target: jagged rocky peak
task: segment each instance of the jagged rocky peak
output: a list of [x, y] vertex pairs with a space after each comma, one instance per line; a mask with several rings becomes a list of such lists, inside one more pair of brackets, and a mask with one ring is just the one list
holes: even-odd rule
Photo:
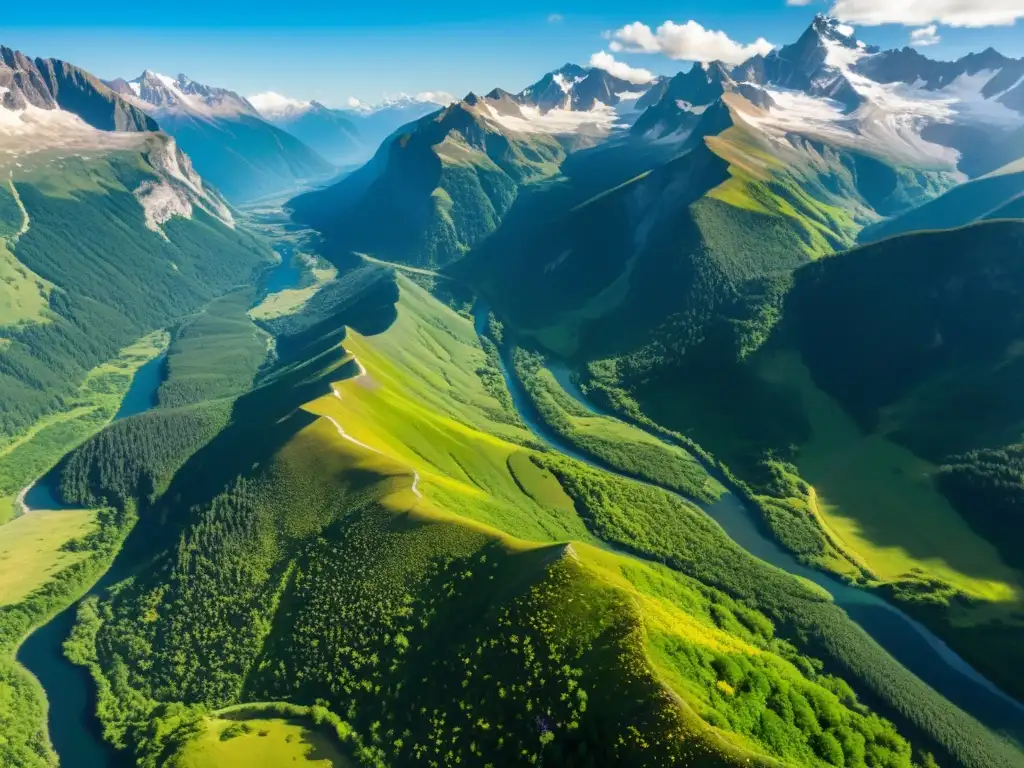
[[558, 69], [546, 74], [539, 80], [511, 98], [520, 105], [536, 108], [543, 114], [556, 109], [570, 111], [591, 111], [600, 104], [611, 108], [623, 101], [635, 101], [665, 81], [661, 77], [647, 83], [632, 83], [617, 77], [603, 69], [567, 63]]
[[523, 116], [521, 108], [516, 96], [500, 88], [494, 88], [481, 100], [486, 104], [488, 108], [499, 115], [519, 117]]
[[157, 112], [180, 112], [204, 115], [227, 115], [245, 114], [259, 117], [259, 112], [247, 99], [228, 89], [206, 85], [193, 80], [184, 74], [179, 74], [174, 78], [147, 69], [138, 77], [127, 83], [133, 95]]
[[733, 69], [730, 75], [738, 82], [775, 85], [784, 88], [802, 91], [811, 95], [827, 97], [842, 103], [850, 112], [862, 104], [862, 98], [847, 79], [847, 70], [862, 59], [877, 53], [879, 49], [865, 44], [857, 39], [854, 28], [834, 18], [819, 14], [796, 42], [773, 51], [765, 56], [757, 56]]
[[842, 22], [838, 19], [822, 14], [817, 14], [812, 22], [808, 31], [817, 35], [820, 40], [829, 40], [849, 48], [860, 48], [865, 46], [857, 40], [855, 28]]
[[55, 59], [31, 58], [18, 51], [0, 45], [0, 106], [9, 110], [24, 110], [30, 106], [46, 110], [59, 109], [76, 115], [92, 127], [106, 131], [153, 131], [158, 129], [156, 123], [88, 72], [65, 62]]

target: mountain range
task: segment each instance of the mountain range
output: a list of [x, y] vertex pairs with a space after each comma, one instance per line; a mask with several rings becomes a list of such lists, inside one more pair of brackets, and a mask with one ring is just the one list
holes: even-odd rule
[[142, 329], [193, 308], [270, 260], [269, 249], [238, 229], [232, 211], [220, 193], [203, 179], [176, 139], [162, 132], [151, 115], [88, 73], [61, 60], [34, 58], [3, 48], [0, 52], [0, 85], [4, 93], [0, 116], [0, 172], [3, 176], [0, 266], [5, 278], [0, 289], [0, 322], [5, 364], [4, 393], [21, 405], [5, 414], [5, 430], [51, 411], [74, 392], [80, 375], [140, 335]]
[[125, 100], [158, 121], [162, 128], [174, 137], [193, 158], [198, 170], [232, 202], [242, 202], [290, 190], [300, 183], [325, 179], [334, 173], [334, 166], [294, 135], [267, 122], [245, 98], [229, 90], [200, 84], [181, 74], [174, 78], [148, 71], [131, 81], [111, 80], [107, 85]]
[[[480, 160], [479, 149], [462, 131], [491, 136], [491, 161], [496, 139], [545, 155], [545, 177], [586, 177], [587, 166], [608, 165], [607, 153], [578, 151], [632, 142], [634, 157], [646, 156], [650, 167], [683, 149], [715, 155], [728, 168], [727, 175], [698, 192], [773, 226], [781, 220], [796, 224], [804, 253], [820, 254], [851, 244], [860, 228], [915, 206], [989, 166], [1014, 143], [1020, 115], [1014, 111], [1017, 61], [994, 55], [968, 57], [944, 67], [930, 79], [908, 74], [901, 51], [882, 52], [854, 38], [852, 28], [819, 15], [796, 43], [732, 68], [718, 61], [637, 87], [603, 72], [567, 64], [515, 95], [497, 88], [482, 97], [471, 94], [461, 102], [464, 119], [422, 120], [407, 127], [362, 170], [330, 189], [295, 200], [296, 216], [339, 238], [337, 245], [419, 263], [444, 264], [460, 257], [495, 229], [523, 188], [538, 189], [536, 173], [503, 180], [499, 206], [478, 194], [494, 182], [479, 178], [487, 163], [472, 161], [459, 172], [478, 177], [452, 196], [435, 169], [452, 167], [451, 155], [428, 149], [436, 158], [407, 164], [398, 148], [418, 145], [417, 132], [430, 133], [433, 148], [439, 131], [471, 149], [465, 157]], [[379, 183], [439, 193], [415, 215], [388, 228], [387, 241], [364, 237], [343, 221], [366, 220], [358, 205], [363, 190], [375, 195], [372, 176], [391, 179]], [[438, 229], [459, 229], [463, 220], [491, 222], [464, 234], [437, 238]], [[563, 159], [574, 155], [571, 169], [561, 170]], [[561, 157], [550, 156], [549, 146], [559, 145]], [[844, 220], [834, 227], [827, 221], [838, 214]], [[982, 142], [967, 139], [980, 133], [988, 138]], [[494, 210], [481, 219], [479, 210]]]
[[735, 65], [716, 60], [638, 83], [570, 62], [520, 90], [420, 95], [339, 110], [267, 91], [251, 96], [153, 72], [107, 83], [68, 63], [0, 49], [0, 764], [44, 768], [77, 764], [210, 767], [241, 764], [651, 766], [710, 768], [1018, 768], [1024, 742], [1024, 310], [1024, 62], [987, 50], [949, 63], [868, 44], [846, 23], [819, 14], [793, 43]]

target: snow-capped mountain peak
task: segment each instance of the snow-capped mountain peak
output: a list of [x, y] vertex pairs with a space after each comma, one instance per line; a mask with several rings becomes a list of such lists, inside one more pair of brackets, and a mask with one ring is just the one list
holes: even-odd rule
[[584, 67], [569, 63], [548, 73], [513, 97], [522, 106], [535, 109], [542, 114], [555, 110], [573, 112], [587, 112], [600, 108], [614, 108], [624, 101], [634, 108], [647, 92], [662, 82], [661, 78], [645, 84], [635, 84], [616, 77], [605, 70], [594, 67]]
[[259, 116], [257, 109], [245, 98], [230, 90], [206, 85], [193, 80], [181, 73], [175, 78], [146, 69], [139, 77], [125, 83], [128, 89], [121, 88], [122, 95], [132, 98], [143, 108], [156, 113], [183, 113], [209, 117], [245, 114]]
[[837, 19], [823, 14], [817, 14], [811, 25], [811, 29], [823, 40], [831, 41], [849, 48], [864, 48], [864, 44], [856, 39], [854, 27], [844, 23]]

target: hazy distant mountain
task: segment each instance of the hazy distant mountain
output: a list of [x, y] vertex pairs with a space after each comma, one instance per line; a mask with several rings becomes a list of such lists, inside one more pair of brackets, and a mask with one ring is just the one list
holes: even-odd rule
[[365, 151], [365, 158], [369, 158], [386, 139], [399, 129], [429, 114], [437, 112], [457, 99], [442, 93], [426, 93], [417, 95], [400, 95], [372, 105], [366, 104], [359, 104], [342, 111], [355, 125]]
[[249, 97], [250, 102], [267, 121], [295, 136], [337, 166], [365, 160], [368, 152], [361, 139], [351, 113], [340, 110], [331, 109], [315, 101], [300, 101], [269, 92]]
[[266, 121], [249, 101], [230, 90], [202, 85], [181, 74], [174, 78], [148, 71], [131, 81], [117, 80], [107, 83], [125, 98], [157, 119], [162, 128], [177, 138], [183, 149], [192, 157], [199, 172], [217, 186], [231, 200], [239, 202], [293, 189], [302, 182], [326, 178], [334, 172], [333, 166], [298, 138]]
[[342, 165], [364, 162], [370, 158], [385, 139], [400, 128], [455, 101], [454, 97], [438, 92], [423, 93], [414, 96], [400, 95], [372, 105], [355, 101], [345, 109], [331, 108], [316, 101], [304, 101], [272, 92], [266, 92], [250, 97], [249, 101], [266, 120], [296, 136], [332, 162]]
[[969, 181], [952, 189], [943, 195], [898, 217], [884, 222], [865, 231], [861, 237], [862, 241], [868, 242], [914, 231], [949, 229], [987, 220], [1006, 219], [1024, 219], [1024, 159], [992, 173]]

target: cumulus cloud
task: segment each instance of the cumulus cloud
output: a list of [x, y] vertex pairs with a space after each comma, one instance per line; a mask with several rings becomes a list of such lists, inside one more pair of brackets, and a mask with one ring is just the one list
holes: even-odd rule
[[746, 45], [733, 41], [722, 31], [709, 30], [692, 20], [680, 25], [670, 20], [665, 22], [654, 31], [648, 26], [640, 22], [634, 22], [612, 32], [609, 36], [612, 41], [609, 46], [613, 52], [661, 53], [673, 59], [706, 62], [719, 60], [731, 64], [740, 64], [755, 55], [768, 53], [775, 47], [762, 37], [750, 44]]
[[447, 106], [459, 100], [453, 94], [446, 92], [425, 91], [416, 94], [413, 98], [417, 101], [437, 104], [441, 106]]
[[559, 13], [551, 13], [547, 18], [547, 22], [551, 24], [558, 24], [564, 21], [564, 16]]
[[879, 25], [889, 23], [920, 27], [935, 23], [956, 27], [981, 27], [997, 25], [1013, 25], [1017, 19], [1024, 18], [1024, 2], [1020, 0], [835, 0], [831, 14], [845, 21], [867, 25]]
[[353, 96], [349, 96], [346, 103], [349, 108], [356, 109], [364, 106], [363, 102], [357, 98]]
[[601, 69], [618, 78], [634, 84], [645, 84], [650, 82], [654, 79], [654, 75], [646, 69], [632, 67], [624, 62], [617, 61], [613, 55], [605, 51], [601, 51], [592, 55], [589, 63], [591, 67]]
[[911, 31], [910, 40], [912, 46], [916, 46], [920, 47], [934, 45], [940, 42], [941, 38], [937, 33], [937, 26], [933, 24], [922, 28]]

